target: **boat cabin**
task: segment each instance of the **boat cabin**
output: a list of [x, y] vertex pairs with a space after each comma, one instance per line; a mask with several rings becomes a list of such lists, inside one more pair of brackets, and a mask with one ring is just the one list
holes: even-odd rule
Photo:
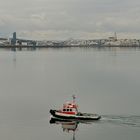
[[61, 111], [62, 113], [69, 114], [74, 114], [74, 115], [78, 113], [78, 109], [77, 108], [78, 106], [74, 103], [65, 103], [67, 104], [63, 104], [63, 109]]

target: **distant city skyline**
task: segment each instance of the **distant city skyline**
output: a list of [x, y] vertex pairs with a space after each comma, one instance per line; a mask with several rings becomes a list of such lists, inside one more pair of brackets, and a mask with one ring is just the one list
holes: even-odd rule
[[15, 0], [10, 1], [8, 0], [0, 0], [0, 37], [3, 36], [10, 37], [15, 30], [18, 36], [25, 38], [41, 40], [45, 39], [46, 40], [63, 40], [71, 38], [78, 39], [90, 39], [107, 38], [114, 35], [116, 31], [119, 38], [133, 38], [140, 39], [140, 20], [139, 16], [140, 10], [140, 1], [138, 0], [78, 0], [23, 0], [25, 1]]

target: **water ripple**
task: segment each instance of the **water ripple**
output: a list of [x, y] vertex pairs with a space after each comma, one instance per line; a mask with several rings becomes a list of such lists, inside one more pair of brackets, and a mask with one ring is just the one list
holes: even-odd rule
[[134, 116], [136, 115], [131, 116], [117, 115], [103, 115], [101, 120], [100, 123], [105, 123], [117, 125], [129, 126], [134, 127], [140, 127], [140, 116]]

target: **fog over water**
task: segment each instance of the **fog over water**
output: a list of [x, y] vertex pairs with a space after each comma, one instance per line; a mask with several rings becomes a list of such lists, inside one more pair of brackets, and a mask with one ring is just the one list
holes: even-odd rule
[[96, 113], [101, 115], [102, 117], [101, 121], [90, 124], [79, 124], [76, 133], [75, 139], [78, 140], [91, 139], [102, 140], [137, 140], [140, 136], [140, 92], [140, 62], [139, 64], [140, 56], [140, 48], [100, 48], [102, 49], [94, 48], [64, 48], [60, 49], [37, 49], [33, 51], [24, 49], [21, 51], [13, 51], [4, 49], [0, 49], [0, 139], [5, 140], [39, 140], [43, 139], [62, 140], [71, 140], [73, 135], [62, 131], [61, 124], [57, 125], [56, 124], [52, 125], [49, 122], [49, 109], [59, 109], [63, 103], [72, 99], [72, 94], [75, 94], [77, 98], [76, 100], [79, 106], [79, 110], [82, 112]]

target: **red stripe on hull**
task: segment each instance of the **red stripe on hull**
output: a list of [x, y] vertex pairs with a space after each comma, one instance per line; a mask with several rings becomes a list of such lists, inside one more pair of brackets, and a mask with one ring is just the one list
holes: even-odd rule
[[75, 115], [77, 113], [73, 112], [61, 112], [63, 111], [59, 112], [65, 114], [70, 114]]

